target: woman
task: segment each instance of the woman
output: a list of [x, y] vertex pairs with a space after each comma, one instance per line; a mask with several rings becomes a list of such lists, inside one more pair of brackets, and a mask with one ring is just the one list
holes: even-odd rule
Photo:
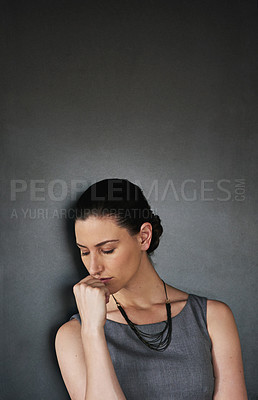
[[182, 291], [165, 283], [155, 271], [150, 256], [157, 247], [163, 230], [159, 217], [152, 212], [149, 205], [140, 188], [127, 180], [115, 179], [105, 179], [89, 187], [80, 198], [76, 207], [75, 230], [76, 242], [89, 275], [74, 286], [73, 290], [79, 313], [74, 316], [58, 330], [56, 337], [56, 352], [63, 379], [72, 400], [139, 400], [168, 399], [207, 400], [243, 400], [247, 399], [239, 337], [233, 314], [225, 303]]

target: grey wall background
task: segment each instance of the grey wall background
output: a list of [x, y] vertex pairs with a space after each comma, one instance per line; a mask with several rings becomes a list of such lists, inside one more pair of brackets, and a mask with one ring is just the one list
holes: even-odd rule
[[56, 331], [76, 310], [71, 287], [86, 274], [74, 244], [72, 223], [67, 212], [77, 196], [93, 182], [108, 177], [126, 178], [140, 185], [163, 222], [164, 234], [153, 261], [160, 275], [169, 283], [183, 290], [223, 301], [231, 307], [239, 329], [249, 400], [258, 399], [257, 360], [257, 211], [255, 207], [257, 199], [257, 5], [255, 1], [174, 0], [106, 1], [17, 1], [1, 2], [2, 35], [1, 42], [3, 49], [1, 83], [2, 104], [1, 151], [1, 195], [2, 199], [1, 260], [2, 267], [1, 306], [3, 320], [1, 336], [3, 367], [0, 398], [5, 400], [64, 399], [69, 398], [60, 375], [54, 352], [54, 339]]

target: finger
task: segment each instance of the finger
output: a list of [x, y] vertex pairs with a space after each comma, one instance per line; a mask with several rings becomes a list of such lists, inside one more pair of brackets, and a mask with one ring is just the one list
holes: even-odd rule
[[84, 283], [79, 285], [85, 286], [84, 285], [88, 287], [94, 288], [98, 289], [97, 288], [101, 289], [101, 290], [104, 294], [109, 296], [110, 294], [108, 287], [103, 283], [101, 282], [97, 282], [97, 281], [95, 282], [86, 284]]
[[105, 283], [103, 282], [98, 278], [93, 277], [90, 275], [88, 275], [88, 276], [80, 281], [80, 283], [85, 283], [83, 282], [88, 283], [98, 282]]
[[99, 280], [95, 278], [90, 275], [88, 275], [79, 282], [84, 282]]
[[88, 284], [88, 286], [95, 287], [106, 287], [104, 283], [102, 282], [96, 282], [98, 281]]

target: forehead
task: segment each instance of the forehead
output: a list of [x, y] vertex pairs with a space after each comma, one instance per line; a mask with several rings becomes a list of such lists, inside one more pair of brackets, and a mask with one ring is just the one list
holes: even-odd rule
[[118, 226], [113, 218], [107, 217], [96, 217], [92, 216], [84, 220], [77, 220], [75, 224], [75, 230], [76, 238], [77, 242], [82, 243], [88, 241], [97, 241], [101, 242], [103, 240], [112, 239], [116, 239], [121, 238], [128, 234], [127, 230]]

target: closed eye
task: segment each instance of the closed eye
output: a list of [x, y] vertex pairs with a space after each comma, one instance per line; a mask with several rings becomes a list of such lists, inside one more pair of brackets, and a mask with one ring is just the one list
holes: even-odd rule
[[[102, 250], [101, 249], [102, 253], [106, 254], [110, 254], [113, 253], [115, 249], [111, 249], [113, 250], [104, 251], [106, 250]], [[90, 253], [88, 252], [82, 252], [81, 254], [82, 256], [86, 256]]]
[[103, 251], [105, 250], [101, 251], [105, 254], [109, 254], [113, 253], [115, 249], [111, 249], [113, 250]]

